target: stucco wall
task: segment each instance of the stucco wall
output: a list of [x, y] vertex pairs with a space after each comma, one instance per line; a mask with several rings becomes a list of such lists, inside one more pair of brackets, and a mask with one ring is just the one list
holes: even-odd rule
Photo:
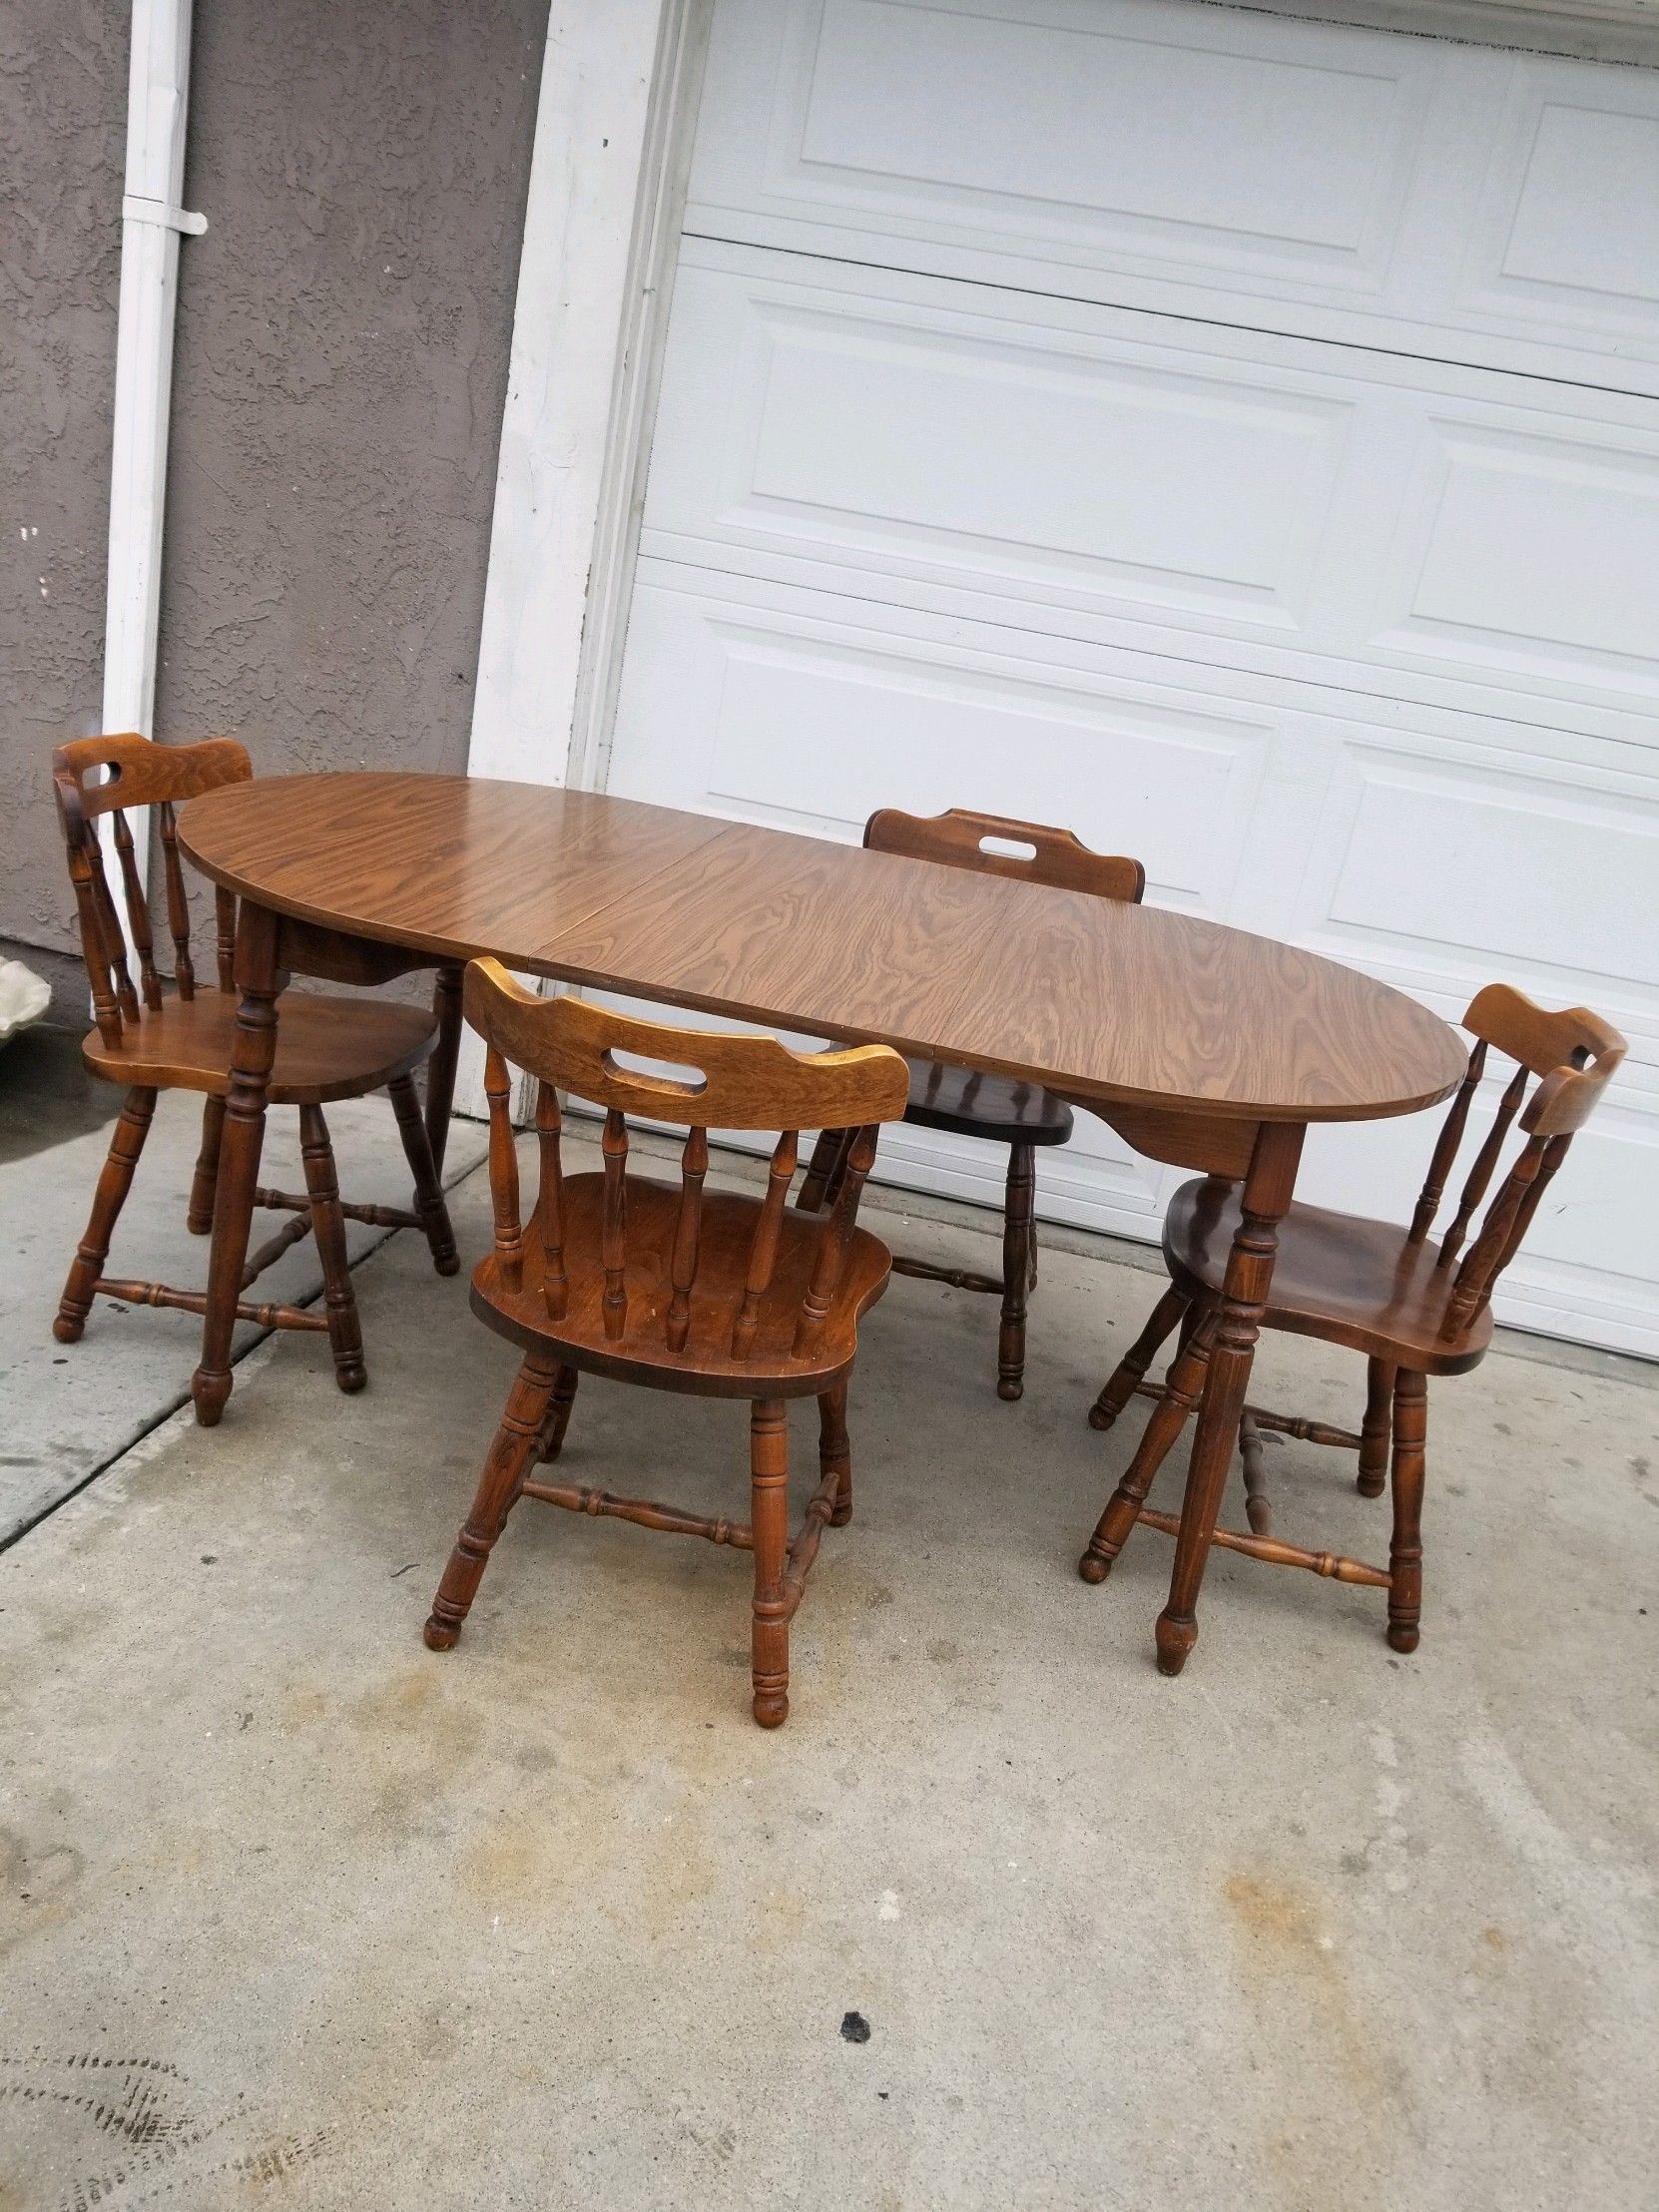
[[243, 737], [262, 772], [330, 766], [465, 767], [496, 462], [547, 0], [403, 0], [393, 9], [365, 0], [218, 0], [197, 10], [186, 199], [212, 226], [185, 248], [176, 365], [158, 697], [158, 734], [176, 740], [223, 730]]
[[96, 730], [100, 723], [110, 426], [119, 279], [120, 206], [128, 44], [124, 11], [99, 0], [6, 0], [0, 11], [0, 671], [5, 693], [0, 725], [0, 940], [50, 949], [32, 962], [84, 1003], [84, 977], [77, 983], [71, 903], [45, 767], [52, 745]]

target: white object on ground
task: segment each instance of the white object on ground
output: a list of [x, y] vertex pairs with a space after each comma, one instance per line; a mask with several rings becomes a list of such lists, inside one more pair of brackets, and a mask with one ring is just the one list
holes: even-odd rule
[[0, 1046], [16, 1032], [39, 1020], [50, 1004], [51, 992], [48, 983], [18, 960], [0, 959]]

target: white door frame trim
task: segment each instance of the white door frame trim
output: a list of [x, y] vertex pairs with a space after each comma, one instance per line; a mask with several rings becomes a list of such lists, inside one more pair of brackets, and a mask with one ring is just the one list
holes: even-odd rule
[[604, 784], [654, 406], [712, 0], [554, 0], [544, 56], [501, 436], [469, 761], [472, 775], [599, 789]]

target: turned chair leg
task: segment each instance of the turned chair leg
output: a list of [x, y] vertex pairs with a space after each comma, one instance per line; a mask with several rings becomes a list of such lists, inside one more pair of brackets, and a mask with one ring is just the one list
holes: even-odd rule
[[1362, 1427], [1357, 1486], [1361, 1494], [1370, 1497], [1380, 1496], [1384, 1488], [1388, 1467], [1391, 1429], [1391, 1411], [1396, 1376], [1394, 1367], [1377, 1359], [1368, 1361], [1368, 1395]]
[[1142, 1333], [1102, 1388], [1088, 1415], [1089, 1425], [1098, 1431], [1108, 1430], [1128, 1404], [1160, 1350], [1176, 1327], [1187, 1319], [1190, 1301], [1173, 1286], [1164, 1293]]
[[338, 1387], [345, 1392], [359, 1391], [367, 1383], [361, 1334], [349, 1268], [334, 1158], [321, 1106], [309, 1103], [299, 1108], [301, 1152], [313, 1236], [322, 1273], [328, 1333]]
[[538, 1458], [544, 1463], [551, 1463], [558, 1458], [564, 1442], [579, 1380], [579, 1373], [575, 1368], [566, 1366], [558, 1370], [538, 1443]]
[[821, 1395], [818, 1400], [821, 1419], [820, 1452], [821, 1476], [826, 1478], [833, 1471], [836, 1476], [836, 1487], [830, 1525], [839, 1527], [849, 1523], [852, 1512], [852, 1495], [849, 1440], [845, 1417], [848, 1384], [844, 1379], [835, 1388]]
[[157, 1090], [135, 1086], [127, 1093], [97, 1185], [87, 1227], [67, 1277], [53, 1331], [56, 1340], [67, 1345], [81, 1339], [96, 1287], [102, 1276], [110, 1245], [152, 1122]]
[[1159, 1468], [1201, 1400], [1215, 1323], [1213, 1318], [1199, 1325], [1171, 1367], [1162, 1397], [1157, 1399], [1138, 1447], [1106, 1507], [1079, 1563], [1079, 1575], [1089, 1583], [1104, 1582], [1116, 1557], [1131, 1532]]
[[187, 1227], [190, 1235], [207, 1236], [212, 1230], [217, 1185], [218, 1165], [226, 1107], [223, 1095], [209, 1095], [204, 1104], [202, 1142], [194, 1173], [187, 1217]]
[[458, 1252], [421, 1107], [412, 1076], [404, 1075], [387, 1085], [414, 1185], [414, 1210], [426, 1237], [435, 1271], [442, 1277], [454, 1276], [459, 1268]]
[[998, 1349], [998, 1397], [1012, 1402], [1022, 1397], [1026, 1343], [1027, 1299], [1034, 1239], [1034, 1148], [1026, 1143], [1011, 1145], [1006, 1185], [1003, 1246], [1003, 1290]]
[[485, 1461], [471, 1511], [461, 1527], [422, 1632], [427, 1647], [439, 1652], [455, 1645], [493, 1547], [510, 1512], [544, 1429], [549, 1399], [560, 1374], [546, 1355], [532, 1354], [525, 1360], [514, 1382], [495, 1437]]
[[784, 1582], [788, 1544], [788, 1451], [787, 1406], [783, 1401], [760, 1401], [753, 1404], [751, 1427], [752, 1509], [754, 1588], [752, 1611], [752, 1671], [754, 1719], [764, 1727], [779, 1727], [788, 1716], [790, 1608]]
[[1401, 1370], [1394, 1385], [1392, 1461], [1392, 1527], [1389, 1552], [1390, 1579], [1386, 1641], [1395, 1652], [1410, 1653], [1418, 1646], [1422, 1575], [1421, 1514], [1425, 1471], [1426, 1378], [1420, 1374]]

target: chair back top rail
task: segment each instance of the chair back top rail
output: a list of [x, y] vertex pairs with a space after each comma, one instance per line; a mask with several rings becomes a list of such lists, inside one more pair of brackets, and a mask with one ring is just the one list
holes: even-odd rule
[[[1409, 1244], [1422, 1245], [1438, 1215], [1447, 1180], [1463, 1143], [1472, 1102], [1493, 1050], [1516, 1063], [1486, 1134], [1478, 1147], [1435, 1258], [1437, 1270], [1455, 1269], [1441, 1337], [1456, 1338], [1488, 1303], [1497, 1281], [1524, 1238], [1546, 1187], [1563, 1162], [1573, 1134], [1586, 1122], [1627, 1050], [1625, 1038], [1591, 1011], [1580, 1007], [1550, 1013], [1507, 985], [1493, 984], [1476, 993], [1462, 1020], [1475, 1041], [1464, 1076], [1440, 1131], [1408, 1233]], [[1525, 1140], [1499, 1183], [1473, 1240], [1463, 1250], [1471, 1225], [1491, 1186], [1509, 1133], [1517, 1125]], [[1538, 1079], [1528, 1099], [1528, 1077]]]
[[[163, 980], [156, 963], [154, 930], [146, 887], [148, 855], [137, 851], [127, 812], [153, 806], [157, 811], [167, 925], [173, 951], [172, 979], [182, 999], [194, 998], [196, 982], [190, 943], [190, 912], [177, 835], [176, 806], [227, 785], [252, 781], [251, 759], [238, 741], [221, 738], [181, 747], [162, 747], [134, 732], [75, 741], [53, 752], [53, 783], [76, 901], [82, 946], [100, 1037], [111, 1047], [120, 1043], [125, 1025], [163, 1005]], [[233, 894], [222, 888], [215, 890], [218, 987], [231, 991], [237, 908]], [[138, 979], [136, 988], [128, 960], [127, 941], [108, 879], [96, 821], [109, 814]]]
[[1143, 863], [1129, 856], [1096, 853], [1069, 830], [955, 808], [930, 819], [891, 809], [881, 809], [867, 818], [862, 842], [867, 849], [954, 865], [1062, 889], [1079, 890], [1129, 903], [1140, 903], [1146, 879]]
[[571, 1299], [558, 1091], [566, 1091], [604, 1109], [599, 1265], [604, 1279], [600, 1307], [606, 1338], [619, 1342], [628, 1331], [628, 1113], [686, 1128], [664, 1329], [665, 1349], [680, 1354], [688, 1345], [699, 1266], [709, 1127], [778, 1131], [730, 1335], [731, 1358], [742, 1361], [754, 1344], [775, 1267], [788, 1191], [798, 1163], [800, 1128], [849, 1127], [857, 1132], [837, 1202], [825, 1217], [795, 1327], [794, 1356], [812, 1358], [836, 1307], [861, 1191], [874, 1157], [876, 1125], [902, 1117], [909, 1075], [898, 1053], [878, 1045], [800, 1055], [774, 1037], [712, 1033], [641, 1020], [570, 996], [541, 999], [516, 982], [498, 962], [487, 959], [470, 962], [464, 980], [465, 1015], [486, 1044], [485, 1084], [490, 1116], [489, 1165], [498, 1271], [509, 1293], [523, 1290], [525, 1243], [510, 1100], [509, 1060], [536, 1080], [539, 1185], [534, 1208], [543, 1254], [543, 1299], [550, 1324], [566, 1319]]

